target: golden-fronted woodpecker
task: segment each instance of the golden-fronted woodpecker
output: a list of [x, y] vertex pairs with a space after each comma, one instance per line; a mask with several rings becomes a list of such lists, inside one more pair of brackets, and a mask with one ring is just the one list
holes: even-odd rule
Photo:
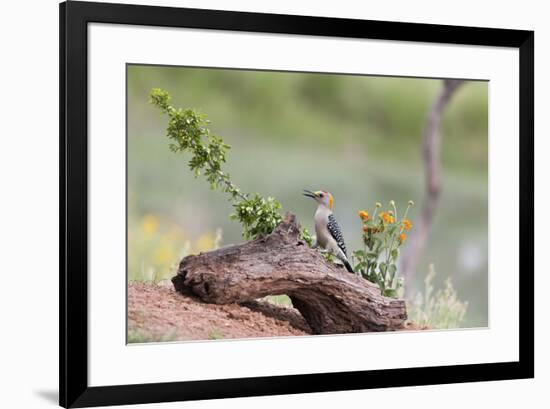
[[334, 201], [331, 193], [322, 190], [314, 192], [304, 189], [304, 196], [312, 198], [318, 203], [317, 209], [314, 216], [315, 229], [316, 233], [316, 244], [336, 256], [344, 265], [349, 272], [354, 272], [347, 258], [347, 252], [342, 232], [333, 214], [332, 210]]

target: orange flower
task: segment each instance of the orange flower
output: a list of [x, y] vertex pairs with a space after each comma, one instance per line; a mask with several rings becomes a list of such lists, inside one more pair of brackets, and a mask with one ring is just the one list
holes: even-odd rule
[[379, 215], [380, 219], [381, 217], [385, 223], [393, 223], [395, 219], [394, 218], [391, 214], [385, 212], [381, 212]]
[[363, 210], [362, 210], [358, 212], [359, 217], [364, 221], [370, 220], [369, 219], [369, 215], [367, 211]]
[[412, 224], [410, 220], [408, 219], [403, 219], [402, 221], [404, 229], [406, 230], [410, 230], [412, 226]]
[[402, 233], [399, 235], [399, 239], [401, 243], [404, 243], [407, 237], [406, 234]]

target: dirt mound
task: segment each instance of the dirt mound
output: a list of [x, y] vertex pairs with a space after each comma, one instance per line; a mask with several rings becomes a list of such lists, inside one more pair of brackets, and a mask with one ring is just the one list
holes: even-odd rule
[[161, 285], [133, 282], [128, 285], [128, 343], [146, 342], [221, 339], [310, 335], [310, 329], [298, 311], [291, 307], [277, 305], [264, 301], [255, 301], [240, 305], [235, 304], [225, 305], [206, 304], [195, 298], [176, 293], [170, 284]]
[[[174, 290], [171, 283], [159, 284], [132, 282], [128, 284], [128, 342], [132, 343], [243, 338], [273, 337], [311, 335], [311, 329], [297, 310], [291, 307], [262, 300], [238, 304], [219, 305], [205, 303], [194, 297], [180, 294]], [[400, 331], [413, 331], [434, 329], [407, 321]]]

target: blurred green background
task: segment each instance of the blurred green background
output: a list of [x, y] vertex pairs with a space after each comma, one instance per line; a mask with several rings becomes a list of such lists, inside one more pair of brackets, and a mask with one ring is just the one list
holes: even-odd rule
[[[349, 251], [361, 247], [361, 224], [356, 212], [361, 209], [372, 211], [375, 202], [387, 203], [392, 199], [403, 208], [410, 198], [418, 204], [409, 214], [413, 224], [422, 204], [424, 176], [421, 143], [427, 113], [441, 86], [441, 80], [404, 78], [131, 65], [127, 68], [128, 116], [128, 280], [159, 280], [172, 277], [181, 256], [241, 241], [241, 226], [227, 217], [233, 210], [222, 193], [210, 190], [205, 180], [195, 179], [187, 167], [187, 156], [170, 152], [165, 132], [167, 121], [148, 101], [151, 88], [158, 87], [170, 92], [174, 106], [196, 109], [208, 115], [214, 132], [232, 146], [225, 168], [242, 190], [275, 197], [281, 201], [283, 208], [296, 214], [303, 226], [312, 231], [315, 203], [301, 195], [302, 188], [330, 191], [335, 197], [334, 213], [342, 226]], [[461, 299], [470, 303], [463, 326], [486, 326], [488, 321], [488, 242], [487, 231], [488, 189], [488, 82], [470, 81], [458, 89], [444, 114], [442, 133], [442, 195], [426, 250], [419, 265], [415, 282], [406, 284], [422, 290], [429, 263], [434, 263], [437, 274], [434, 284], [438, 288], [450, 275]]]

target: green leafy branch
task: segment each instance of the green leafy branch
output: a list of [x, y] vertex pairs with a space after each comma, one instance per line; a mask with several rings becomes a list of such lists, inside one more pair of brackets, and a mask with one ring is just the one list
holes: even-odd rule
[[281, 205], [274, 197], [264, 198], [257, 193], [251, 194], [243, 193], [231, 180], [230, 175], [222, 170], [222, 166], [226, 161], [230, 146], [224, 143], [223, 139], [211, 133], [209, 128], [210, 122], [205, 114], [201, 114], [192, 109], [175, 108], [170, 104], [171, 96], [165, 91], [158, 88], [153, 88], [150, 95], [150, 102], [169, 117], [167, 135], [170, 141], [169, 149], [175, 153], [186, 152], [192, 155], [187, 165], [196, 177], [203, 174], [213, 190], [220, 190], [228, 194], [235, 211], [230, 217], [240, 222], [243, 228], [243, 238], [248, 239], [253, 239], [271, 232], [283, 220], [280, 213]]

